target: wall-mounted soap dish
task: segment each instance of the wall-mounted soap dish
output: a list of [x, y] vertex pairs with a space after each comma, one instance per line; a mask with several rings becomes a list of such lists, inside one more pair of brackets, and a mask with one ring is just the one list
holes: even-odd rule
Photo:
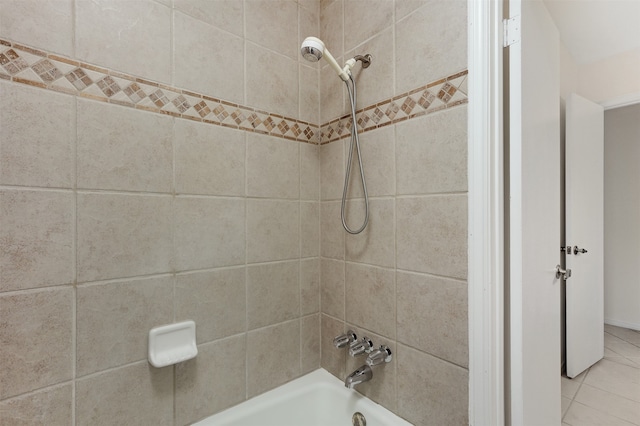
[[196, 342], [195, 321], [185, 321], [183, 322], [156, 327], [149, 331], [149, 345], [148, 358], [151, 365], [158, 368], [168, 366], [194, 358], [198, 352]]

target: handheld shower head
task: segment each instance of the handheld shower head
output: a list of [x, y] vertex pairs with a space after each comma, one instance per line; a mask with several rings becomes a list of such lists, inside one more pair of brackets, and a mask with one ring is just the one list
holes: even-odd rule
[[324, 44], [319, 38], [313, 37], [307, 37], [303, 42], [301, 48], [301, 54], [307, 61], [316, 62], [324, 57], [331, 66], [335, 69], [339, 76], [343, 81], [347, 81], [350, 77], [348, 72], [350, 68], [341, 68]]
[[319, 61], [322, 57], [324, 53], [325, 47], [323, 42], [319, 39], [315, 37], [307, 37], [303, 42], [301, 48], [301, 53], [303, 57], [307, 60], [311, 62], [315, 62]]

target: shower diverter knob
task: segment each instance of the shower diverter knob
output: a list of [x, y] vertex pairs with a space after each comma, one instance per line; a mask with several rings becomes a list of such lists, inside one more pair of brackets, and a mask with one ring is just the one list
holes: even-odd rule
[[363, 337], [361, 341], [352, 343], [349, 349], [349, 355], [354, 357], [366, 354], [371, 352], [373, 348], [373, 342], [367, 337]]

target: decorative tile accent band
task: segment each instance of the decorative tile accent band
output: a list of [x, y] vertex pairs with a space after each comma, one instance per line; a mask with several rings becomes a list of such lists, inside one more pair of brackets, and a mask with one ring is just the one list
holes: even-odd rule
[[[351, 121], [349, 113], [321, 126], [314, 124], [222, 100], [88, 64], [9, 41], [0, 38], [0, 79], [6, 80], [95, 100], [196, 121], [264, 134], [305, 143], [325, 144], [350, 135]], [[412, 91], [361, 109], [355, 114], [359, 129], [364, 132], [444, 109], [467, 103], [466, 70]]]
[[[361, 109], [356, 112], [356, 120], [359, 131], [365, 132], [445, 109], [468, 103], [467, 69], [440, 80], [433, 82], [409, 92]], [[320, 135], [321, 144], [326, 144], [350, 135], [352, 122], [350, 113], [321, 126]]]
[[319, 126], [317, 125], [248, 107], [128, 75], [45, 52], [5, 40], [0, 39], [0, 79], [8, 80], [33, 86], [96, 100], [191, 120], [274, 136], [296, 141], [317, 144], [319, 140]]

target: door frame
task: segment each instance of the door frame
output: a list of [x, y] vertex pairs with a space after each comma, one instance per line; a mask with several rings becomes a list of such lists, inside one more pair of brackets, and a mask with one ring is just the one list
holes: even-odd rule
[[504, 289], [505, 269], [504, 248], [503, 97], [503, 0], [468, 0], [468, 53], [469, 83], [468, 132], [468, 289], [469, 325], [469, 425], [505, 425], [505, 378], [504, 339]]

